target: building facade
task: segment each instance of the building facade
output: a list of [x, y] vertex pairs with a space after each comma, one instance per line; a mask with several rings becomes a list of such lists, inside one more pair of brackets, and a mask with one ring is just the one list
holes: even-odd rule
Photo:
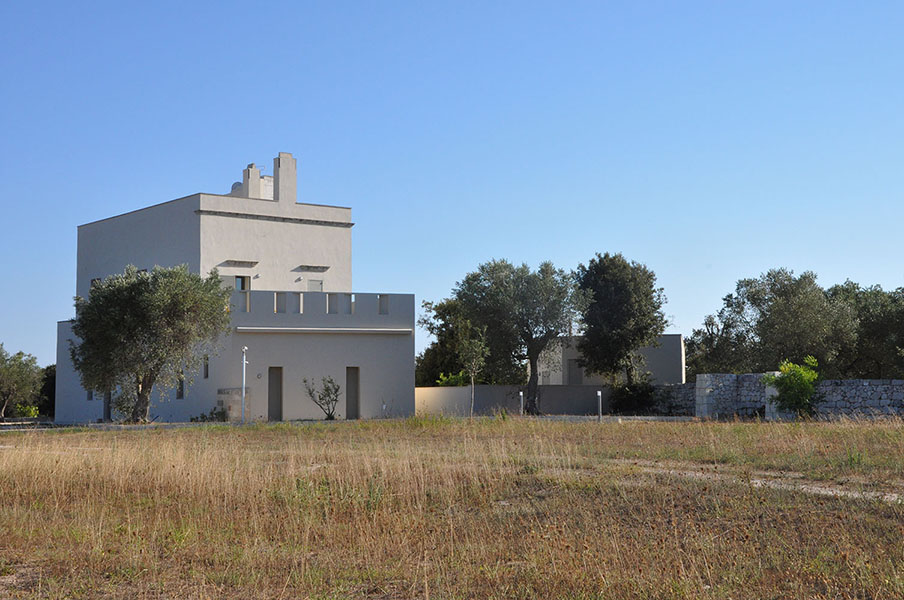
[[[579, 365], [581, 354], [578, 349], [579, 336], [571, 336], [562, 343], [546, 351], [541, 357], [538, 372], [540, 385], [588, 385], [597, 386], [604, 385], [608, 382], [604, 376], [585, 372]], [[663, 334], [658, 337], [656, 344], [642, 348], [637, 352], [643, 359], [642, 371], [646, 373], [651, 384], [685, 384], [685, 346], [682, 334]]]
[[[255, 420], [322, 419], [322, 411], [308, 398], [301, 380], [332, 377], [341, 387], [337, 418], [371, 418], [414, 414], [414, 295], [406, 294], [352, 293], [351, 208], [297, 203], [297, 162], [288, 152], [274, 159], [273, 176], [263, 176], [254, 164], [248, 166], [229, 194], [195, 194], [78, 227], [76, 295], [87, 298], [92, 282], [123, 271], [129, 263], [141, 269], [185, 264], [194, 272], [205, 274], [216, 267], [224, 284], [232, 287], [232, 333], [221, 341], [220, 353], [209, 357], [201, 373], [189, 374], [185, 387], [165, 393], [154, 391], [151, 416], [161, 421], [185, 421], [219, 408], [227, 411], [229, 419], [241, 418], [242, 347], [247, 347], [245, 417]], [[91, 422], [112, 418], [109, 397], [83, 389], [69, 357], [70, 321], [58, 323], [56, 419], [60, 423]]]

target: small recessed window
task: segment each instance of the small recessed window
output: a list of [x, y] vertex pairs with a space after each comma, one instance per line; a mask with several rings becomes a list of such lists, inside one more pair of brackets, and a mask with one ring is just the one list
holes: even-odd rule
[[389, 296], [386, 294], [379, 294], [378, 297], [378, 311], [380, 315], [389, 315]]
[[208, 380], [209, 376], [209, 357], [205, 355], [203, 362], [203, 378]]
[[177, 387], [176, 392], [176, 399], [184, 399], [184, 379], [180, 376]]
[[246, 291], [250, 290], [250, 276], [235, 276], [235, 289], [238, 291]]
[[87, 394], [86, 397], [87, 401], [92, 401], [93, 399], [93, 390], [87, 390]]

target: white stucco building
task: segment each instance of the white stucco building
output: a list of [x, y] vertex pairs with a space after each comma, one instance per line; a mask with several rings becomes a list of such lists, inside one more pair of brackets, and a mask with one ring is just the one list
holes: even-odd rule
[[[545, 385], [583, 385], [598, 386], [607, 384], [607, 379], [602, 375], [585, 372], [579, 365], [581, 354], [578, 349], [579, 336], [571, 336], [565, 342], [546, 351], [541, 357], [538, 373], [540, 384]], [[663, 334], [657, 337], [656, 344], [639, 349], [638, 353], [643, 359], [642, 371], [646, 373], [652, 384], [685, 384], [685, 348], [683, 336], [679, 334]]]
[[[351, 236], [351, 208], [297, 203], [296, 161], [290, 154], [280, 153], [274, 160], [273, 176], [263, 176], [253, 163], [244, 170], [242, 182], [234, 184], [229, 195], [199, 193], [78, 227], [78, 242], [76, 295], [87, 297], [92, 281], [120, 272], [131, 263], [140, 269], [187, 264], [192, 271], [205, 274], [215, 267], [226, 284], [235, 288], [232, 297], [232, 331], [191, 384], [164, 395], [155, 390], [150, 416], [163, 421], [185, 421], [219, 407], [226, 409], [231, 419], [239, 418], [241, 397], [241, 350], [247, 345], [246, 417], [258, 420], [322, 419], [323, 413], [308, 398], [301, 380], [329, 376], [342, 386], [337, 418], [368, 418], [414, 414], [414, 295], [406, 294], [352, 293]], [[70, 321], [58, 323], [56, 417], [59, 423], [92, 422], [110, 417], [109, 400], [82, 388], [69, 356]]]

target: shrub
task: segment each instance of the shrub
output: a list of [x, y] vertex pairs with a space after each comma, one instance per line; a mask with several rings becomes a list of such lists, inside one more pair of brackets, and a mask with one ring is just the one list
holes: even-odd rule
[[16, 416], [23, 418], [35, 418], [39, 416], [39, 410], [37, 406], [23, 403], [18, 403], [13, 406], [13, 411]]
[[461, 386], [465, 386], [469, 384], [469, 376], [463, 369], [459, 373], [455, 374], [451, 373], [447, 375], [441, 371], [440, 376], [436, 381], [437, 386], [450, 386], [454, 387]]
[[794, 413], [799, 416], [812, 416], [815, 412], [815, 407], [819, 399], [815, 392], [815, 387], [819, 378], [817, 370], [818, 362], [813, 356], [806, 356], [803, 365], [796, 364], [786, 359], [780, 365], [778, 375], [768, 374], [763, 377], [763, 383], [776, 387], [778, 394], [774, 402], [780, 410]]
[[225, 408], [216, 407], [206, 414], [202, 413], [196, 417], [191, 417], [190, 422], [223, 422], [227, 421], [227, 412]]
[[646, 381], [623, 385], [617, 385], [612, 388], [611, 403], [612, 411], [617, 414], [628, 414], [635, 415], [651, 413], [658, 398], [657, 389], [650, 383]]
[[321, 408], [325, 415], [325, 420], [334, 420], [336, 407], [339, 399], [340, 387], [331, 377], [322, 377], [322, 389], [318, 391], [312, 379], [309, 383], [307, 378], [303, 378], [303, 383], [309, 396], [316, 405]]

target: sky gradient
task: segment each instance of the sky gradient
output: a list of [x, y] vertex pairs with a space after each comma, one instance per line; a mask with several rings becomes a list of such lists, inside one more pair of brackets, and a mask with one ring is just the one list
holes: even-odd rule
[[[493, 257], [536, 266], [545, 259], [569, 270], [600, 252], [618, 252], [653, 269], [668, 298], [669, 331], [690, 334], [742, 277], [753, 277], [774, 266], [816, 271], [823, 286], [850, 280], [892, 288], [904, 285], [901, 243], [904, 201], [904, 4], [808, 2], [440, 3], [41, 3], [12, 1], [0, 4], [4, 33], [0, 38], [0, 169], [3, 215], [0, 338], [7, 350], [34, 353], [42, 365], [55, 362], [56, 321], [73, 317], [77, 225], [198, 192], [227, 193], [247, 163], [256, 162], [269, 174], [278, 151], [292, 152], [299, 161], [299, 201], [353, 207], [353, 291], [412, 292], [419, 301], [444, 298], [463, 275]], [[418, 351], [427, 343], [426, 333], [417, 331]]]

